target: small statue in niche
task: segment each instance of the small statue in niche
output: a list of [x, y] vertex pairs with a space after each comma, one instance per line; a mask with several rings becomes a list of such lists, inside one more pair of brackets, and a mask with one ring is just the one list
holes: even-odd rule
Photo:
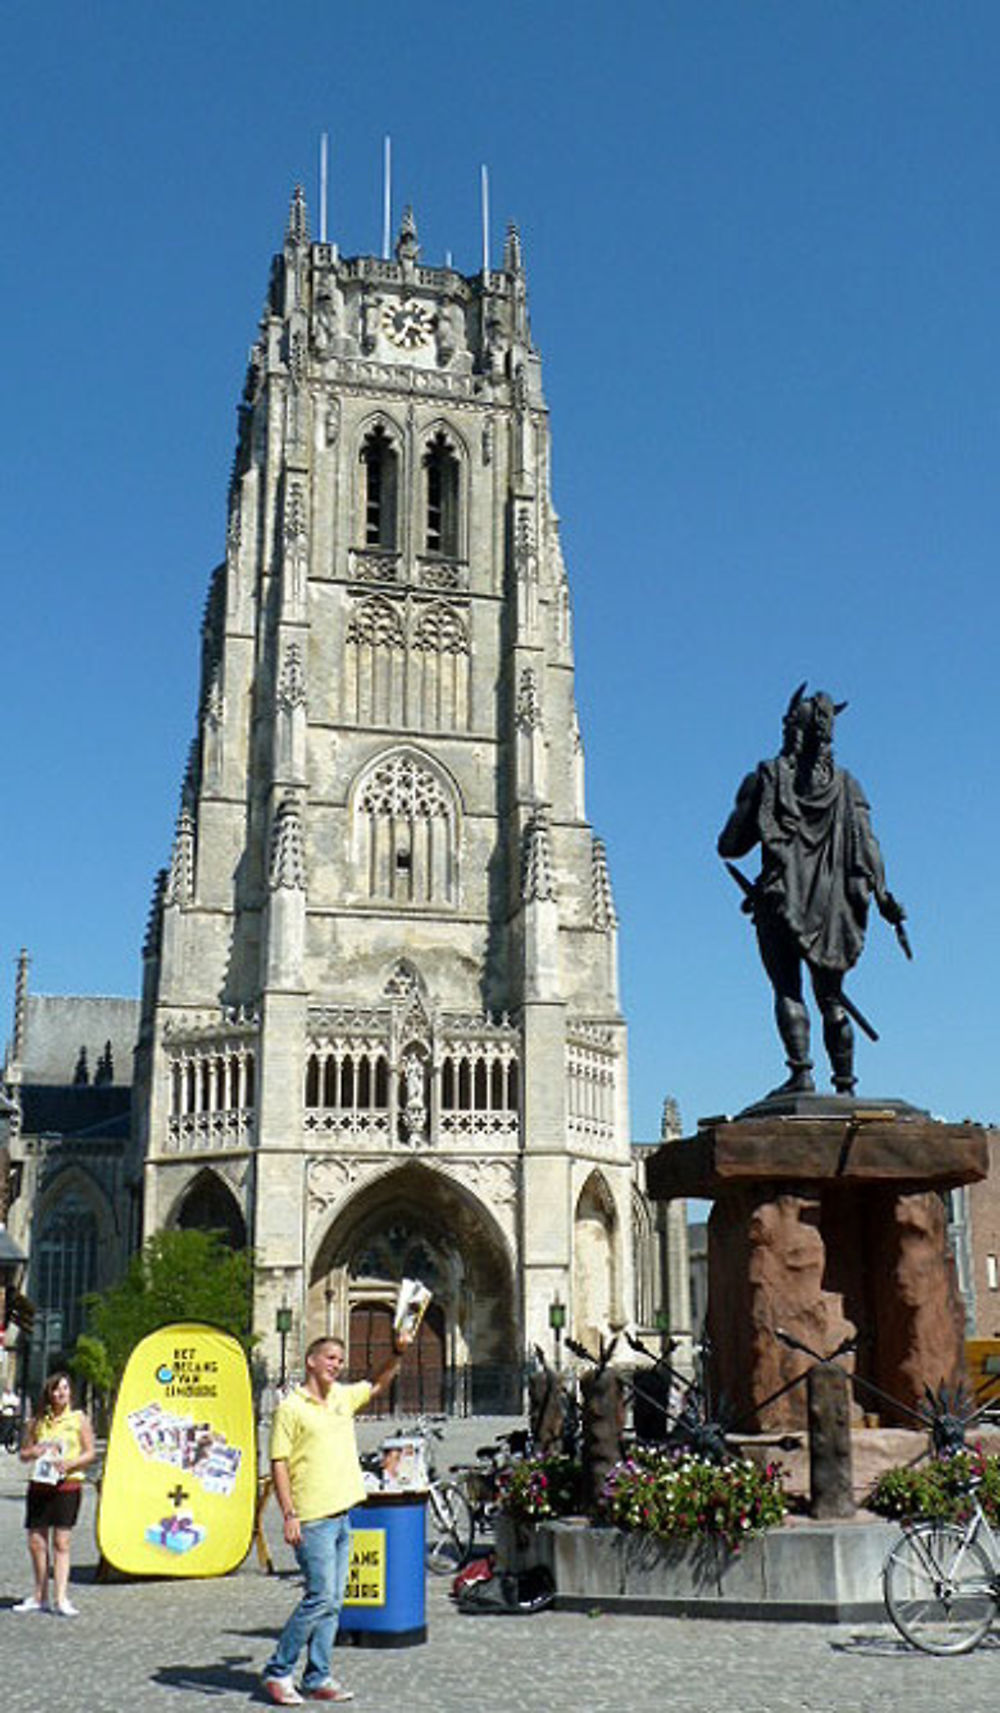
[[776, 1023], [786, 1052], [790, 1076], [779, 1092], [814, 1093], [808, 1012], [802, 998], [802, 965], [807, 966], [823, 1021], [824, 1040], [837, 1093], [850, 1094], [855, 1086], [851, 1016], [873, 1037], [875, 1032], [843, 992], [843, 978], [862, 953], [871, 896], [909, 957], [904, 908], [886, 888], [881, 852], [870, 823], [868, 803], [857, 780], [833, 762], [833, 721], [845, 708], [820, 691], [807, 699], [803, 683], [791, 698], [783, 720], [783, 741], [780, 756], [763, 762], [741, 783], [734, 807], [718, 840], [718, 853], [725, 859], [744, 857], [759, 842], [762, 870], [753, 884], [729, 863], [731, 873], [745, 891], [744, 909], [753, 916], [763, 966], [774, 990]]
[[320, 277], [317, 287], [314, 309], [313, 330], [313, 343], [317, 355], [322, 358], [329, 354], [334, 341], [340, 331], [340, 310], [339, 295], [330, 276], [325, 274]]
[[489, 305], [486, 310], [481, 363], [483, 372], [490, 376], [494, 377], [500, 373], [504, 330], [502, 319], [498, 311], [493, 305]]
[[417, 1052], [409, 1052], [403, 1060], [403, 1078], [405, 1094], [405, 1102], [401, 1119], [402, 1127], [409, 1141], [414, 1144], [425, 1135], [427, 1120], [425, 1093], [425, 1078], [424, 1063]]
[[436, 348], [438, 365], [442, 367], [447, 366], [465, 343], [466, 337], [465, 319], [460, 305], [453, 299], [445, 299], [439, 308], [436, 320]]
[[359, 305], [360, 342], [363, 351], [368, 355], [375, 349], [377, 334], [377, 322], [379, 303], [378, 297], [366, 284], [362, 290]]

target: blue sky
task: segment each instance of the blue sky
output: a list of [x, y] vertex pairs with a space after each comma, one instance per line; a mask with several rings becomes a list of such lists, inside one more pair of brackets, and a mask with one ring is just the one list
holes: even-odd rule
[[29, 947], [35, 991], [134, 993], [153, 873], [167, 857], [194, 709], [199, 625], [210, 569], [221, 557], [236, 400], [293, 183], [303, 180], [315, 212], [318, 135], [331, 133], [331, 235], [348, 255], [380, 247], [382, 136], [392, 134], [396, 208], [414, 202], [425, 258], [479, 268], [479, 164], [491, 166], [494, 259], [509, 216], [520, 221], [554, 437], [554, 483], [574, 597], [578, 687], [588, 760], [588, 813], [607, 843], [619, 910], [636, 1138], [656, 1135], [663, 1095], [676, 1096], [685, 1122], [745, 1105], [783, 1074], [764, 976], [713, 844], [741, 775], [777, 745], [783, 703], [802, 677], [851, 702], [838, 728], [838, 757], [867, 787], [893, 888], [908, 906], [916, 959], [908, 966], [878, 920], [850, 990], [884, 1037], [858, 1049], [862, 1093], [903, 1096], [948, 1117], [998, 1118], [996, 1024], [998, 782], [995, 758], [1000, 446], [997, 281], [1000, 276], [1000, 8], [986, 0], [745, 0], [413, 7], [310, 0], [30, 5], [8, 0], [0, 13], [4, 364], [0, 513], [6, 729], [0, 887], [0, 1035], [8, 1034], [15, 953]]

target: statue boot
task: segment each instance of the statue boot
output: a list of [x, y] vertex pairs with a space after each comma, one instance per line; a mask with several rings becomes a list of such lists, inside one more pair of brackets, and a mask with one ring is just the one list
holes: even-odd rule
[[812, 1076], [813, 1062], [810, 1056], [810, 1027], [807, 1009], [802, 1002], [783, 996], [776, 999], [775, 1012], [778, 1029], [786, 1052], [786, 1062], [791, 1074], [775, 1093], [815, 1093], [815, 1084]]
[[852, 1026], [846, 1012], [837, 1004], [824, 1011], [824, 1041], [833, 1074], [832, 1078], [835, 1091], [842, 1094], [853, 1094], [856, 1084], [853, 1068], [854, 1039]]

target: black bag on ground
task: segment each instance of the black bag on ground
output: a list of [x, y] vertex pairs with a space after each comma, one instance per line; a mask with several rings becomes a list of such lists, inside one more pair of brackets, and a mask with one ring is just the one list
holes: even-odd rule
[[472, 1615], [523, 1615], [546, 1609], [554, 1600], [556, 1589], [551, 1572], [544, 1565], [536, 1565], [518, 1573], [502, 1572], [485, 1581], [481, 1581], [460, 1590], [457, 1595], [457, 1604], [460, 1611]]

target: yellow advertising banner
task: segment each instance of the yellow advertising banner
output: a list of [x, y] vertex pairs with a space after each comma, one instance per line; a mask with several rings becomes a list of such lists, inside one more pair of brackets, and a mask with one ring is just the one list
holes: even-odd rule
[[224, 1574], [239, 1565], [249, 1549], [254, 1521], [256, 1478], [253, 1404], [247, 1358], [235, 1337], [202, 1323], [176, 1323], [146, 1336], [131, 1354], [118, 1393], [105, 1462], [97, 1524], [99, 1552], [115, 1569], [130, 1575], [202, 1577]]
[[351, 1529], [351, 1553], [345, 1603], [350, 1605], [380, 1607], [386, 1604], [386, 1529]]

